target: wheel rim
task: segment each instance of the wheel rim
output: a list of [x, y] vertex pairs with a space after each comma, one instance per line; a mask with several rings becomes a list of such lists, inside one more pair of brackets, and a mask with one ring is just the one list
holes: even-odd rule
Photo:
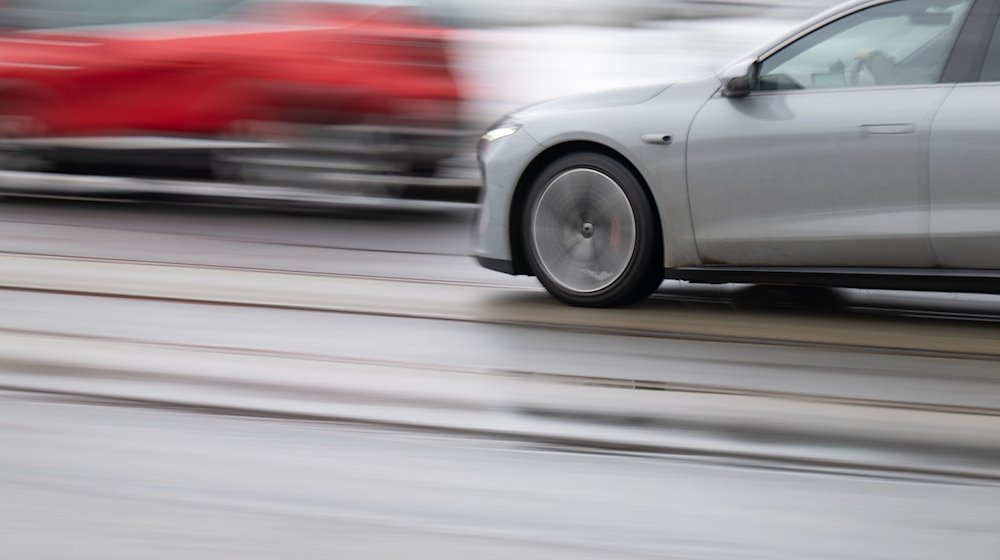
[[582, 294], [592, 294], [609, 288], [623, 276], [631, 263], [636, 249], [636, 218], [630, 202], [623, 188], [608, 175], [593, 169], [573, 169], [558, 175], [545, 186], [532, 212], [531, 232], [535, 253], [547, 277], [566, 290]]

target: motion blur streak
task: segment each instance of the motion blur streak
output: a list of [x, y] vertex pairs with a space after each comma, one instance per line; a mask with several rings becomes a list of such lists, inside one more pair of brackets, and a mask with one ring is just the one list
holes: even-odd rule
[[[322, 169], [429, 175], [456, 150], [461, 96], [451, 69], [447, 31], [426, 21], [417, 11], [391, 6], [287, 0], [233, 0], [171, 3], [141, 2], [29, 2], [9, 15], [8, 24], [23, 27], [0, 36], [4, 48], [0, 68], [0, 103], [4, 108], [3, 129], [10, 148], [22, 148], [22, 158], [10, 158], [8, 167], [53, 171], [90, 172], [124, 171], [135, 174], [212, 176], [224, 180], [276, 179], [267, 173], [311, 165]], [[101, 138], [168, 136], [203, 140], [199, 142], [174, 142], [168, 150], [157, 150], [144, 143], [99, 142]]]
[[819, 559], [994, 560], [1000, 547], [1000, 297], [664, 284], [650, 300], [632, 308], [600, 311], [569, 308], [553, 302], [534, 280], [490, 273], [468, 258], [478, 209], [475, 139], [508, 110], [557, 95], [669, 80], [709, 71], [828, 2], [434, 0], [426, 6], [279, 0], [3, 0], [0, 4], [0, 506], [0, 559], [335, 559]]
[[[472, 146], [480, 131], [501, 114], [519, 106], [570, 93], [675, 79], [705, 73], [790, 25], [792, 21], [827, 4], [823, 0], [798, 6], [681, 1], [656, 3], [642, 1], [573, 3], [572, 10], [529, 3], [507, 5], [502, 11], [477, 0], [398, 5], [391, 1], [265, 0], [158, 1], [148, 0], [7, 0], [0, 9], [0, 172], [58, 173], [51, 181], [65, 181], [65, 174], [195, 180], [242, 186], [248, 197], [266, 187], [297, 188], [354, 195], [399, 197], [475, 189], [478, 179]], [[40, 190], [23, 175], [0, 176], [3, 189]], [[178, 186], [132, 182], [132, 190], [180, 190]]]

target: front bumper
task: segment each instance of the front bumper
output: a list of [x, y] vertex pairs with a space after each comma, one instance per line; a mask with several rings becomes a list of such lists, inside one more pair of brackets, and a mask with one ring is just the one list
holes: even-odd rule
[[514, 263], [510, 260], [495, 259], [481, 256], [477, 256], [476, 259], [481, 266], [487, 269], [510, 275], [515, 275]]
[[543, 146], [536, 141], [523, 128], [514, 134], [487, 144], [481, 147], [479, 157], [483, 178], [483, 186], [480, 197], [481, 205], [477, 227], [474, 255], [485, 268], [509, 274], [515, 274], [511, 244], [510, 217], [513, 198], [520, 178], [529, 163], [543, 150]]

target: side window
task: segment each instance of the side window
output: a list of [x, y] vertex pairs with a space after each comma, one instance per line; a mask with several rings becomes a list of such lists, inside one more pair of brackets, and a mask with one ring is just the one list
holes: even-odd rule
[[994, 33], [988, 49], [981, 76], [979, 81], [990, 82], [996, 82], [1000, 81], [1000, 21]]
[[973, 0], [900, 0], [869, 8], [846, 16], [790, 44], [764, 61], [760, 70], [759, 90], [787, 90], [937, 83], [941, 78], [951, 52]]

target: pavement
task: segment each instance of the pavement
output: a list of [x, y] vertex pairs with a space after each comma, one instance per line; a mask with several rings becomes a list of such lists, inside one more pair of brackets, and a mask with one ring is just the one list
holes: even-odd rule
[[348, 422], [561, 444], [598, 449], [642, 451], [678, 455], [744, 458], [800, 464], [1000, 481], [1000, 414], [992, 410], [859, 400], [811, 398], [780, 393], [714, 392], [711, 388], [657, 387], [640, 388], [613, 380], [433, 368], [427, 365], [240, 352], [234, 349], [189, 348], [117, 341], [6, 333], [0, 341], [0, 388], [20, 391], [263, 416]]
[[557, 446], [301, 421], [205, 414], [108, 403], [0, 395], [3, 413], [0, 447], [18, 452], [0, 454], [0, 536], [6, 557], [33, 559], [271, 559], [275, 558], [430, 559], [693, 559], [935, 560], [940, 558], [993, 559], [1000, 542], [1000, 497], [995, 486], [880, 476], [876, 477], [727, 462], [692, 461], [624, 453], [596, 453]]
[[666, 283], [649, 303], [620, 311], [578, 310], [557, 305], [530, 279], [504, 277], [479, 268], [467, 257], [473, 213], [462, 207], [373, 209], [348, 206], [309, 212], [52, 200], [7, 202], [0, 209], [0, 439], [9, 453], [0, 454], [0, 541], [15, 558], [234, 558], [313, 557], [742, 558], [993, 558], [998, 536], [996, 489], [1000, 480], [1000, 371], [996, 366], [999, 297], [833, 290], [822, 302], [776, 294], [764, 305], [738, 286], [706, 289]]
[[955, 325], [943, 332], [932, 322], [908, 321], [904, 329], [894, 320], [765, 315], [753, 312], [739, 313], [678, 309], [676, 305], [655, 301], [632, 309], [592, 311], [557, 305], [538, 288], [513, 289], [506, 286], [490, 286], [442, 281], [297, 274], [280, 271], [239, 270], [228, 267], [192, 266], [0, 254], [0, 286], [57, 293], [135, 297], [177, 301], [351, 313], [394, 315], [418, 318], [636, 334], [754, 342], [769, 341], [911, 351], [995, 356], [1000, 353], [995, 325], [979, 323]]
[[[271, 339], [271, 326], [282, 324], [293, 330], [321, 315], [325, 331], [340, 337], [345, 329], [358, 329], [356, 318], [380, 318], [391, 325], [400, 321], [438, 332], [477, 325], [576, 337], [725, 342], [731, 347], [795, 345], [809, 351], [882, 352], [903, 359], [983, 364], [999, 352], [994, 324], [974, 321], [941, 327], [941, 321], [781, 313], [686, 306], [664, 297], [633, 309], [594, 311], [568, 308], [552, 301], [535, 284], [499, 278], [496, 284], [449, 272], [474, 267], [467, 256], [415, 254], [412, 270], [345, 257], [347, 269], [301, 272], [287, 262], [284, 269], [252, 268], [232, 261], [209, 265], [214, 254], [226, 252], [226, 238], [199, 239], [202, 257], [181, 265], [183, 255], [152, 251], [164, 261], [128, 259], [125, 254], [93, 256], [0, 255], [0, 285], [8, 290], [0, 362], [8, 366], [0, 378], [7, 389], [247, 411], [266, 415], [319, 418], [615, 448], [715, 456], [724, 455], [985, 477], [997, 475], [1000, 404], [978, 384], [949, 378], [950, 399], [936, 393], [943, 380], [915, 383], [912, 391], [872, 390], [876, 378], [848, 392], [833, 378], [820, 390], [781, 378], [775, 383], [715, 381], [645, 372], [575, 366], [551, 370], [529, 362], [490, 367], [474, 351], [462, 359], [423, 359], [403, 350], [393, 357], [377, 351], [336, 353]], [[226, 344], [210, 344], [183, 325], [206, 320], [205, 307], [219, 330], [239, 328]], [[406, 346], [414, 328], [391, 327], [347, 337]], [[113, 319], [119, 328], [100, 327], [90, 314], [125, 305], [134, 309]], [[228, 317], [237, 314], [251, 318], [268, 317], [266, 325], [251, 337]], [[146, 233], [141, 242], [175, 247], [176, 236]], [[136, 318], [179, 314], [186, 319], [159, 326]], [[8, 244], [39, 243], [36, 237], [11, 235]], [[46, 231], [60, 239], [81, 239], [47, 227]]]

